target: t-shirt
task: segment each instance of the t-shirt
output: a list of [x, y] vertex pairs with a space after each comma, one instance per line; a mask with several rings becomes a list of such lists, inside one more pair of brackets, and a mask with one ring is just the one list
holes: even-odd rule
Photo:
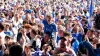
[[83, 38], [83, 36], [81, 32], [77, 33], [76, 37], [79, 42], [81, 42]]
[[76, 55], [78, 52], [79, 44], [78, 40], [75, 40], [72, 44], [72, 49], [75, 51]]
[[57, 32], [57, 28], [55, 24], [54, 23], [48, 24], [49, 23], [45, 20], [43, 21], [44, 27], [44, 33], [49, 32], [50, 32], [51, 36], [54, 37], [54, 36], [53, 32]]
[[81, 32], [77, 33], [72, 33], [72, 37], [76, 38], [79, 42], [81, 42], [83, 38], [83, 36]]

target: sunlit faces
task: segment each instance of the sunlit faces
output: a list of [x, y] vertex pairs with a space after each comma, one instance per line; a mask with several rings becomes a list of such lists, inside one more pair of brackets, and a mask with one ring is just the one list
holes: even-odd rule
[[51, 17], [52, 16], [48, 15], [46, 17], [48, 23], [50, 23], [51, 19]]
[[88, 36], [92, 36], [93, 35], [93, 31], [91, 30], [90, 29], [87, 33]]
[[58, 28], [58, 33], [59, 37], [63, 37], [65, 29], [66, 28], [61, 25], [59, 25]]
[[64, 33], [62, 30], [58, 30], [58, 35], [61, 37], [63, 37]]

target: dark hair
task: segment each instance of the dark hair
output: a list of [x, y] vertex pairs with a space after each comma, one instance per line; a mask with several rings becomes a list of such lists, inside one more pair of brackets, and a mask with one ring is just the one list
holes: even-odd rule
[[59, 39], [66, 41], [66, 38], [62, 37]]
[[25, 24], [29, 24], [28, 23], [27, 21], [23, 21], [23, 25]]
[[51, 34], [48, 30], [45, 34], [49, 35], [47, 36], [51, 38]]
[[0, 24], [0, 29], [3, 30], [4, 30], [4, 26], [1, 22]]
[[31, 32], [35, 35], [37, 35], [37, 31], [34, 29], [32, 29]]
[[43, 36], [44, 32], [38, 30], [38, 34], [42, 36]]
[[10, 39], [12, 37], [8, 36], [5, 36], [5, 39]]
[[72, 35], [68, 32], [64, 32], [64, 37]]
[[59, 13], [55, 13], [56, 17], [58, 14]]
[[22, 56], [23, 49], [22, 48], [20, 45], [14, 45], [10, 47], [9, 50], [9, 55], [12, 56]]

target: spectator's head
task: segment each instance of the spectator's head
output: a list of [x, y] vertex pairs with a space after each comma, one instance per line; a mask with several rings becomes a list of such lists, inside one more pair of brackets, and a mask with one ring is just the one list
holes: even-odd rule
[[68, 32], [64, 32], [64, 37], [67, 38], [71, 38], [71, 34]]
[[50, 32], [46, 32], [44, 35], [44, 41], [46, 42], [50, 41], [51, 36]]
[[69, 46], [70, 46], [72, 39], [73, 39], [70, 33], [69, 32], [65, 32], [64, 34], [64, 38], [67, 40], [66, 45]]
[[23, 10], [22, 12], [21, 10], [18, 15], [19, 20], [20, 19], [20, 17], [21, 19], [24, 14]]
[[94, 30], [90, 29], [89, 29], [87, 33], [88, 36], [93, 36], [94, 32]]
[[32, 38], [36, 36], [37, 35], [37, 31], [34, 29], [32, 29], [30, 33], [30, 37]]
[[46, 51], [50, 51], [51, 50], [51, 46], [47, 44], [44, 44], [42, 48], [42, 50]]
[[60, 48], [65, 48], [66, 46], [67, 41], [66, 43], [67, 40], [64, 38], [61, 38]]
[[51, 15], [46, 15], [47, 22], [50, 23], [51, 19], [52, 19]]
[[9, 11], [8, 14], [8, 16], [12, 18], [14, 15], [15, 14], [11, 11]]
[[19, 12], [23, 10], [23, 7], [21, 6], [17, 8], [18, 12]]
[[26, 7], [27, 10], [30, 10], [30, 6], [28, 4]]
[[5, 36], [5, 40], [6, 44], [8, 44], [10, 40], [11, 37], [9, 36]]
[[63, 37], [64, 36], [65, 28], [64, 26], [60, 25], [58, 27], [58, 33], [59, 37]]
[[58, 23], [56, 24], [60, 25], [64, 25], [64, 21], [62, 19], [58, 19]]
[[100, 7], [98, 5], [97, 10], [97, 14], [100, 14]]
[[43, 24], [38, 24], [38, 30], [41, 31], [43, 30], [44, 26]]
[[23, 25], [25, 25], [29, 23], [27, 21], [23, 21]]
[[78, 27], [74, 24], [73, 23], [74, 27], [73, 25], [74, 28], [72, 30], [72, 34], [73, 32], [76, 33], [79, 31], [79, 25]]
[[65, 23], [65, 27], [67, 31], [68, 30], [70, 26], [70, 23]]
[[26, 18], [27, 20], [31, 20], [32, 16], [31, 18], [31, 14], [27, 13], [26, 14]]
[[6, 31], [10, 29], [10, 24], [9, 23], [5, 23], [4, 26], [5, 29], [4, 30]]
[[100, 32], [99, 31], [95, 31], [94, 33], [97, 38], [99, 38]]
[[5, 14], [4, 13], [0, 13], [0, 18], [5, 18]]
[[4, 26], [1, 22], [0, 24], [0, 31], [1, 33], [4, 29]]
[[32, 27], [30, 24], [25, 24], [24, 26], [27, 32], [31, 32], [30, 31]]
[[23, 49], [22, 48], [20, 45], [14, 45], [10, 47], [9, 50], [9, 55], [12, 56], [22, 56]]

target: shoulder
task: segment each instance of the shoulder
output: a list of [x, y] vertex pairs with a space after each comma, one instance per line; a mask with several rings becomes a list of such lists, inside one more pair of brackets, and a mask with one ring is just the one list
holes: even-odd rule
[[53, 27], [56, 27], [56, 24], [54, 23], [49, 24]]

